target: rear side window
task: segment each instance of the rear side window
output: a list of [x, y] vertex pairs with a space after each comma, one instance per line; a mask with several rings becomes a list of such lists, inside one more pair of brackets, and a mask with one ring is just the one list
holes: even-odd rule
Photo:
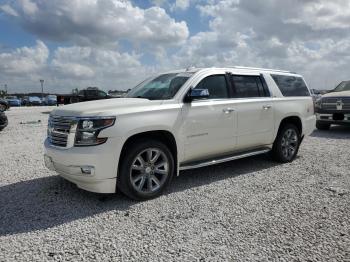
[[268, 91], [264, 85], [263, 84], [259, 76], [250, 76], [232, 75], [233, 86], [234, 88], [234, 93], [233, 97], [237, 98], [258, 97], [267, 97], [270, 95]]
[[280, 75], [271, 75], [283, 95], [283, 96], [287, 97], [294, 96], [310, 96], [310, 93], [304, 81], [301, 77], [290, 76]]
[[205, 78], [194, 88], [197, 89], [208, 89], [209, 93], [209, 99], [217, 99], [228, 98], [229, 96], [226, 81], [225, 75], [213, 75]]

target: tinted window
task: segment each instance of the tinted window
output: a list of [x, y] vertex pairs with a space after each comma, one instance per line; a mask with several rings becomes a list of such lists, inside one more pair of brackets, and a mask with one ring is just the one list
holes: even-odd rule
[[285, 96], [310, 96], [309, 90], [308, 89], [304, 81], [301, 77], [288, 76], [282, 75], [271, 75], [284, 97]]
[[233, 75], [232, 77], [234, 88], [234, 97], [238, 98], [253, 97], [260, 97], [269, 96], [268, 92], [264, 87], [259, 76], [241, 76]]
[[182, 72], [180, 73], [176, 73], [162, 74], [152, 78], [150, 78], [142, 82], [134, 88], [127, 93], [129, 94], [125, 97], [144, 98], [152, 100], [157, 100], [170, 99], [174, 97], [178, 91], [187, 81], [191, 77], [193, 73], [189, 72]]
[[209, 76], [203, 79], [195, 88], [196, 89], [208, 89], [209, 93], [209, 99], [214, 99], [227, 98], [229, 97], [228, 92], [226, 81], [226, 79], [224, 75], [212, 75], [214, 76]]
[[100, 97], [106, 97], [106, 93], [103, 91], [98, 91], [99, 98]]

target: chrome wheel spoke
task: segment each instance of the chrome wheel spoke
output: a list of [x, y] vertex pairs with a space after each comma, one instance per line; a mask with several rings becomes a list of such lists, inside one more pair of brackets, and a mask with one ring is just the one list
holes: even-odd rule
[[136, 183], [144, 177], [144, 176], [145, 175], [141, 174], [132, 179], [133, 183]]
[[151, 177], [148, 177], [147, 180], [147, 190], [150, 192], [154, 191], [151, 189], [153, 189], [152, 185], [152, 181]]
[[161, 183], [160, 182], [156, 176], [152, 175], [151, 178], [151, 180], [155, 183], [157, 187], [160, 187]]
[[144, 175], [143, 177], [142, 175], [141, 180], [138, 186], [137, 186], [139, 190], [142, 190], [146, 181], [146, 179]]
[[156, 163], [159, 158], [161, 154], [160, 151], [155, 151], [156, 153], [154, 157], [149, 161], [154, 164], [155, 163]]
[[133, 166], [132, 164], [132, 169], [134, 170], [141, 171], [145, 168], [143, 166], [139, 166], [134, 164]]
[[158, 174], [165, 175], [169, 172], [167, 170], [155, 169], [154, 172]]
[[153, 153], [153, 151], [154, 150], [151, 149], [147, 150], [146, 154], [147, 152], [147, 162], [151, 162], [152, 157]]
[[[141, 154], [139, 155], [137, 155], [139, 156], [135, 159], [140, 163], [141, 167], [144, 167], [146, 163], [146, 162], [143, 158]], [[135, 160], [134, 163], [136, 162]]]

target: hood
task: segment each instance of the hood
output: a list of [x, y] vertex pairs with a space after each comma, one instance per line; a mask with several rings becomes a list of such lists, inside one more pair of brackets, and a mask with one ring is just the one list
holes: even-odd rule
[[349, 96], [350, 98], [350, 91], [343, 91], [339, 92], [331, 92], [323, 95], [322, 97], [345, 97]]
[[76, 103], [74, 104], [66, 105], [53, 110], [51, 114], [55, 115], [64, 116], [106, 116], [108, 115], [113, 116], [121, 114], [136, 112], [140, 112], [148, 110], [152, 107], [162, 104], [162, 100], [153, 100], [134, 98], [115, 98], [113, 99], [107, 99]]

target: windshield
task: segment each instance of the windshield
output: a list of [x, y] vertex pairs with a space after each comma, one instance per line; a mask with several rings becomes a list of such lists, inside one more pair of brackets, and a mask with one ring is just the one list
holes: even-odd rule
[[350, 81], [343, 81], [345, 82], [341, 82], [332, 92], [339, 92], [346, 91], [350, 91]]
[[182, 73], [176, 73], [162, 74], [150, 79], [148, 79], [142, 82], [130, 91], [125, 97], [132, 98], [144, 98], [152, 100], [162, 100], [169, 99], [173, 98], [178, 91], [193, 74], [193, 73], [184, 72]]
[[52, 99], [56, 99], [56, 95], [48, 95], [47, 98]]
[[5, 98], [10, 99], [17, 99], [17, 97], [15, 96], [8, 96]]

